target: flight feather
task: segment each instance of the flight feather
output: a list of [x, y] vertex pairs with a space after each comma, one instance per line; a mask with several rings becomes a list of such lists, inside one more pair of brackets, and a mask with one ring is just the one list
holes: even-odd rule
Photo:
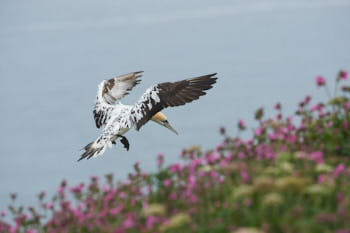
[[215, 77], [216, 73], [202, 76], [188, 79], [176, 82], [166, 82], [155, 85], [146, 90], [146, 91], [139, 100], [133, 107], [131, 110], [131, 116], [133, 120], [136, 124], [136, 129], [138, 130], [146, 123], [158, 112], [167, 107], [179, 106], [184, 104], [189, 103], [197, 99], [201, 96], [206, 94], [206, 90], [210, 89], [215, 82], [217, 78]]

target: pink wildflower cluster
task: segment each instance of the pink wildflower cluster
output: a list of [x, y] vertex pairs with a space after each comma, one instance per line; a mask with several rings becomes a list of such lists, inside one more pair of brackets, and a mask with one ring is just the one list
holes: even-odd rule
[[320, 76], [319, 76], [315, 78], [315, 81], [318, 87], [324, 86], [326, 83], [326, 81], [324, 77]]
[[[225, 140], [211, 150], [204, 151], [198, 146], [193, 146], [183, 150], [179, 156], [185, 161], [164, 166], [165, 154], [159, 153], [156, 161], [158, 172], [149, 174], [141, 170], [139, 162], [134, 165], [134, 169], [125, 181], [115, 181], [112, 174], [106, 174], [105, 180], [93, 176], [88, 183], [71, 186], [65, 181], [61, 183], [53, 197], [49, 199], [44, 191], [39, 194], [39, 208], [10, 206], [9, 213], [4, 211], [0, 212], [0, 232], [22, 233], [95, 232], [121, 233], [136, 232], [283, 232], [346, 232], [350, 227], [350, 176], [349, 147], [350, 137], [348, 126], [350, 118], [348, 91], [344, 87], [341, 98], [336, 96], [325, 103], [312, 104], [311, 97], [307, 95], [299, 104], [294, 116], [283, 117], [281, 103], [275, 104], [276, 116], [269, 118], [264, 117], [264, 109], [259, 107], [254, 116], [258, 123], [249, 139], [228, 136], [224, 128], [219, 129]], [[317, 86], [326, 86], [326, 81], [322, 76], [316, 79]], [[241, 119], [238, 123], [238, 131], [247, 130], [245, 122]], [[343, 71], [338, 76], [342, 80], [347, 79], [347, 73]], [[6, 220], [10, 215], [14, 216], [12, 223]], [[11, 198], [15, 201], [16, 195], [12, 193]]]

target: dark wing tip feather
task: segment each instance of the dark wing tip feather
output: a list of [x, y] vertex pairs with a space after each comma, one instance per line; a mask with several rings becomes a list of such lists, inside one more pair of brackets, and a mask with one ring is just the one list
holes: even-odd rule
[[[198, 77], [187, 79], [173, 83], [169, 82], [161, 83], [156, 86], [159, 91], [157, 94], [161, 102], [153, 103], [151, 98], [141, 102], [140, 109], [144, 115], [141, 119], [137, 121], [136, 126], [136, 130], [138, 130], [149, 120], [158, 112], [167, 107], [171, 107], [184, 105], [198, 99], [207, 93], [205, 91], [213, 87], [213, 84], [216, 83], [217, 77], [213, 77], [218, 73], [213, 73], [211, 74], [205, 75]], [[152, 103], [150, 108], [148, 107], [148, 103]]]
[[161, 97], [164, 107], [171, 106], [179, 106], [193, 101], [199, 99], [199, 97], [205, 95], [206, 93], [205, 91], [213, 87], [213, 84], [216, 83], [217, 77], [213, 77], [218, 73], [214, 73], [205, 75], [184, 80], [172, 83], [163, 83], [158, 85], [163, 92]]
[[216, 82], [217, 78], [218, 77], [213, 77], [218, 73], [214, 73], [212, 74], [205, 75], [181, 81], [179, 81], [185, 83], [184, 87], [180, 90], [178, 92], [188, 100], [188, 101], [185, 102], [191, 102], [194, 100], [199, 99], [200, 96], [206, 95], [205, 91], [211, 89]]

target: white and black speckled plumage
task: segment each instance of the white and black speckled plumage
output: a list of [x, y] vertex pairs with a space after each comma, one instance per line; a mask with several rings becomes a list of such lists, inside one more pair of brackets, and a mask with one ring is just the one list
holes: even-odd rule
[[169, 82], [158, 84], [148, 88], [135, 105], [123, 105], [118, 101], [123, 97], [138, 83], [141, 76], [140, 72], [134, 72], [112, 79], [103, 81], [99, 84], [96, 103], [95, 103], [93, 112], [96, 125], [98, 128], [102, 128], [102, 133], [95, 141], [90, 143], [82, 149], [86, 150], [81, 156], [79, 160], [86, 158], [96, 157], [103, 154], [107, 147], [111, 147], [112, 143], [120, 136], [124, 134], [134, 126], [138, 130], [146, 123], [157, 113], [163, 109], [170, 106], [179, 106], [197, 99], [201, 96], [207, 94], [203, 91], [210, 89], [216, 81], [215, 74], [212, 74], [171, 83]]

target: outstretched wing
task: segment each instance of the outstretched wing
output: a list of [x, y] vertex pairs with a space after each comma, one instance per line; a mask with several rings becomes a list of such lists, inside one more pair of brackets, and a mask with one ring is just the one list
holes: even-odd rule
[[113, 104], [118, 100], [122, 99], [125, 95], [129, 94], [129, 91], [141, 81], [137, 79], [142, 76], [143, 71], [139, 71], [137, 72], [130, 73], [123, 75], [119, 76], [115, 78], [110, 79], [103, 82], [102, 96], [105, 101], [109, 104]]
[[216, 73], [211, 74], [193, 78], [171, 83], [172, 82], [167, 82], [158, 84], [149, 88], [142, 96], [138, 102], [134, 105], [131, 111], [131, 115], [132, 119], [136, 124], [136, 129], [138, 130], [158, 112], [165, 108], [170, 106], [170, 107], [183, 105], [197, 99], [201, 96], [207, 94], [203, 91], [210, 89], [215, 82], [216, 84]]
[[114, 103], [118, 100], [122, 99], [126, 95], [128, 94], [130, 90], [140, 82], [139, 78], [142, 76], [142, 71], [137, 71], [139, 72], [134, 72], [123, 75], [107, 80], [103, 80], [99, 85], [96, 102], [94, 108], [93, 112], [96, 125], [97, 128], [99, 128], [104, 125], [105, 125], [108, 120], [109, 119], [114, 108]]

